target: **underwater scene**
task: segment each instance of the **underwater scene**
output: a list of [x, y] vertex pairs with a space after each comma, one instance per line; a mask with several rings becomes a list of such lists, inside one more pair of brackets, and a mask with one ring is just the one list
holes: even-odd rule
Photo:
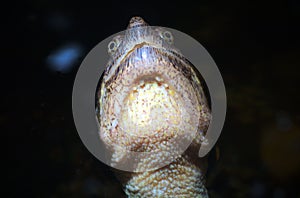
[[[9, 65], [3, 65], [3, 87], [0, 120], [4, 141], [9, 140], [4, 151], [8, 151], [8, 167], [4, 169], [5, 175], [4, 185], [5, 197], [47, 197], [51, 198], [68, 197], [136, 197], [129, 192], [137, 191], [134, 186], [126, 187], [121, 180], [129, 176], [120, 176], [111, 167], [100, 161], [86, 148], [77, 132], [73, 117], [72, 106], [72, 93], [76, 75], [83, 60], [96, 45], [108, 37], [126, 29], [131, 18], [139, 15], [150, 25], [172, 28], [189, 35], [196, 40], [206, 49], [217, 65], [225, 84], [227, 104], [226, 118], [221, 135], [204, 160], [203, 183], [208, 192], [202, 197], [248, 197], [255, 198], [268, 197], [277, 198], [300, 197], [300, 102], [299, 85], [300, 61], [299, 34], [300, 4], [297, 0], [277, 1], [239, 1], [235, 0], [223, 1], [180, 2], [124, 1], [67, 1], [47, 0], [39, 1], [27, 0], [14, 5], [11, 13], [7, 16], [8, 36], [13, 39], [4, 38], [4, 52], [8, 52]], [[145, 100], [154, 98], [150, 91], [159, 86], [160, 101], [169, 95], [175, 95], [171, 87], [160, 85], [161, 79], [157, 78], [149, 83], [139, 85]], [[174, 101], [163, 101], [172, 115], [172, 122], [181, 122], [176, 118], [177, 108], [168, 105]], [[173, 197], [168, 190], [159, 193], [148, 186], [153, 193], [162, 197]], [[134, 99], [129, 97], [130, 108], [140, 108]], [[184, 178], [180, 174], [171, 178], [173, 184]], [[109, 141], [114, 137], [105, 134], [100, 137]], [[165, 33], [164, 37], [169, 42], [172, 35]], [[109, 53], [114, 52], [115, 43], [109, 47]], [[125, 116], [140, 117], [134, 113]], [[150, 175], [143, 175], [147, 180]], [[196, 197], [194, 195], [181, 197]]]

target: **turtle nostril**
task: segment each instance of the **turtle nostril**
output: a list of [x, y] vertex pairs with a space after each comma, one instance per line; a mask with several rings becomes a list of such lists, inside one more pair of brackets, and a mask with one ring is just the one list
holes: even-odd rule
[[132, 17], [129, 23], [128, 28], [129, 30], [129, 28], [133, 28], [145, 26], [149, 26], [148, 25], [141, 17], [135, 16], [137, 17]]

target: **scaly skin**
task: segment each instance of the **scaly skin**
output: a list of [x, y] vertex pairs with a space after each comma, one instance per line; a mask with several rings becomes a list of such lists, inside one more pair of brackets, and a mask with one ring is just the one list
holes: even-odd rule
[[[119, 172], [118, 175], [124, 185], [125, 192], [128, 197], [195, 197], [208, 197], [207, 191], [204, 185], [204, 176], [206, 167], [206, 163], [204, 159], [200, 160], [199, 159], [195, 160], [191, 159], [190, 154], [188, 155], [184, 154], [178, 158], [170, 164], [162, 168], [158, 169], [154, 171], [148, 171], [141, 173], [137, 173]], [[151, 163], [151, 160], [147, 160], [147, 163]]]
[[[130, 20], [127, 32], [114, 38], [108, 46], [111, 57], [101, 82], [97, 100], [97, 115], [99, 122], [101, 139], [111, 152], [111, 165], [117, 168], [125, 164], [131, 168], [133, 172], [116, 171], [124, 186], [125, 193], [130, 197], [209, 197], [204, 184], [205, 160], [197, 157], [198, 151], [205, 139], [204, 135], [208, 127], [211, 117], [210, 111], [205, 98], [197, 71], [192, 65], [173, 45], [173, 38], [171, 33], [161, 28], [151, 28], [139, 17], [135, 17]], [[185, 152], [185, 143], [191, 143]]]

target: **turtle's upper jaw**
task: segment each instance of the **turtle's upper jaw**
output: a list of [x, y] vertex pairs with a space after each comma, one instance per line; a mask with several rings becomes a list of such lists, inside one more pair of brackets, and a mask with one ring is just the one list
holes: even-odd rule
[[[173, 37], [171, 33], [163, 28], [150, 26], [140, 17], [133, 17], [130, 21], [127, 30], [112, 39], [108, 46], [109, 52], [111, 56], [110, 60], [108, 64], [106, 72], [105, 81], [109, 81], [111, 77], [118, 73], [118, 71], [121, 71], [124, 66], [124, 62], [135, 63], [141, 59], [147, 59], [147, 63], [154, 63], [158, 62], [162, 55], [167, 56], [178, 54], [181, 53], [172, 45]], [[155, 51], [159, 51], [159, 53], [152, 53]]]

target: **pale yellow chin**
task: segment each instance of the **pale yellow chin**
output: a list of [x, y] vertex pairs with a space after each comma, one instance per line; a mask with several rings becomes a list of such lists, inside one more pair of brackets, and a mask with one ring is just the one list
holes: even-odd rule
[[123, 109], [121, 113], [120, 122], [120, 126], [123, 130], [127, 132], [127, 135], [141, 137], [158, 132], [173, 133], [177, 131], [182, 115], [182, 101], [178, 94], [174, 90], [174, 88], [168, 85], [162, 78], [158, 77], [151, 77], [153, 78], [142, 79], [137, 82], [136, 86], [134, 86], [124, 101]]

